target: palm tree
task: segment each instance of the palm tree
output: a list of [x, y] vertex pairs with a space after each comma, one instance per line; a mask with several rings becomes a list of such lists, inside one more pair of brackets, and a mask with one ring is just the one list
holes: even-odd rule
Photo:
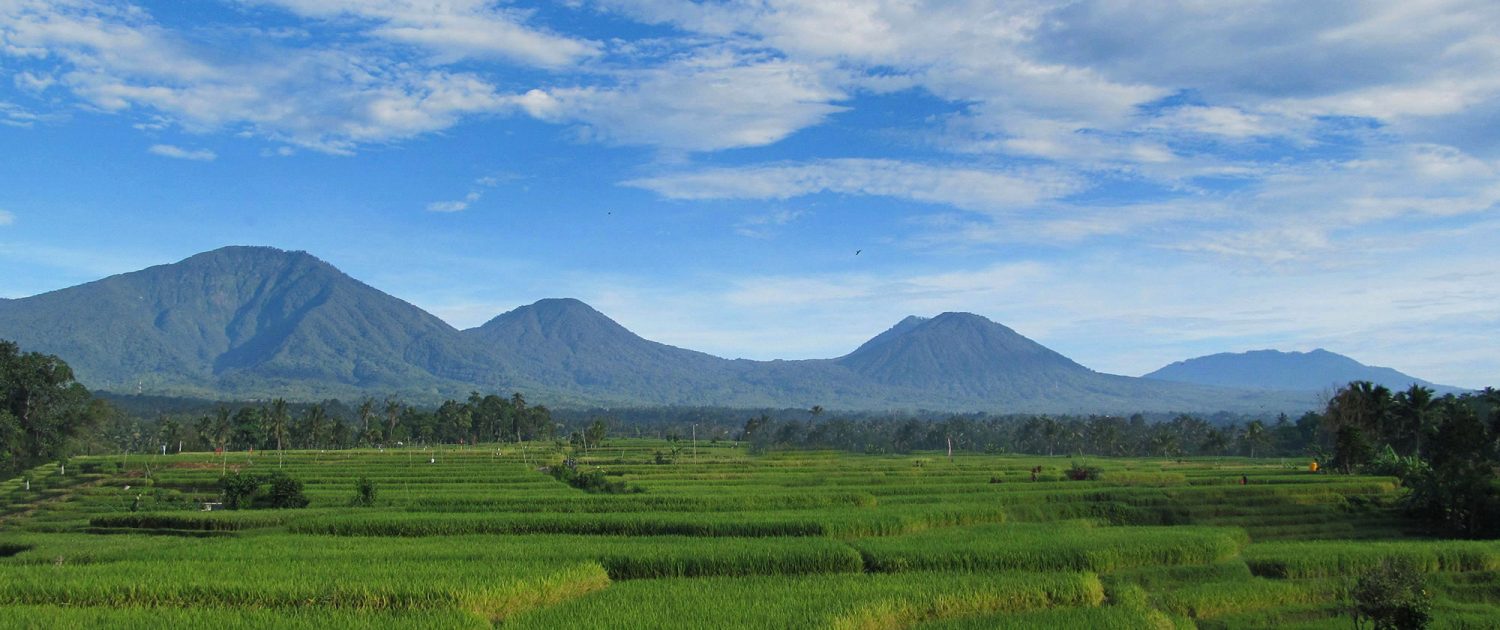
[[367, 397], [360, 403], [357, 413], [361, 423], [361, 430], [359, 440], [368, 442], [370, 435], [370, 422], [374, 415], [375, 402], [373, 398]]
[[1407, 390], [1397, 393], [1393, 400], [1391, 416], [1392, 429], [1402, 455], [1420, 455], [1422, 437], [1429, 430], [1435, 408], [1434, 391], [1413, 383]]
[[387, 422], [387, 430], [385, 436], [387, 442], [393, 439], [395, 433], [395, 429], [404, 406], [394, 396], [390, 396], [386, 398], [384, 410]]
[[227, 474], [227, 458], [228, 444], [232, 430], [231, 415], [228, 407], [220, 406], [216, 411], [213, 427], [212, 444], [221, 456], [221, 475]]
[[328, 428], [327, 423], [327, 416], [321, 404], [314, 404], [306, 411], [304, 423], [306, 434], [306, 442], [304, 446], [311, 448], [321, 448], [325, 442], [325, 434]]
[[1243, 440], [1249, 449], [1250, 457], [1255, 458], [1256, 446], [1264, 446], [1268, 440], [1268, 434], [1265, 426], [1262, 421], [1257, 419], [1248, 423], [1243, 434]]
[[270, 411], [267, 417], [270, 431], [275, 438], [278, 455], [278, 468], [282, 468], [284, 464], [284, 458], [283, 449], [289, 421], [289, 417], [286, 400], [280, 398], [272, 400]]

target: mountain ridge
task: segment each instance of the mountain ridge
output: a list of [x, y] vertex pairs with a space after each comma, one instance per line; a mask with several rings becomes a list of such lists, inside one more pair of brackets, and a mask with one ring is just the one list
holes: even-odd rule
[[1363, 364], [1347, 356], [1318, 348], [1307, 352], [1267, 349], [1233, 353], [1216, 353], [1175, 362], [1142, 376], [1144, 378], [1196, 384], [1238, 388], [1315, 391], [1330, 391], [1349, 382], [1358, 380], [1369, 381], [1393, 390], [1405, 389], [1414, 384], [1433, 389], [1440, 393], [1460, 393], [1466, 389], [1438, 384], [1408, 375], [1391, 368]]
[[728, 359], [644, 339], [576, 298], [549, 298], [505, 312], [477, 327], [460, 331], [421, 309], [351, 277], [309, 253], [237, 245], [31, 297], [0, 302], [0, 338], [14, 339], [27, 349], [57, 354], [74, 365], [84, 383], [103, 390], [225, 396], [346, 397], [395, 393], [428, 398], [462, 396], [473, 390], [521, 391], [550, 404], [610, 405], [821, 406], [831, 409], [1076, 412], [1293, 410], [1310, 407], [1313, 401], [1279, 392], [1252, 392], [1097, 373], [999, 323], [971, 313], [944, 313], [932, 318], [909, 316], [840, 358], [785, 361]]

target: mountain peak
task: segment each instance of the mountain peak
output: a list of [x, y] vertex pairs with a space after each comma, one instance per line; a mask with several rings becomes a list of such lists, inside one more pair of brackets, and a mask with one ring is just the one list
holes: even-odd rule
[[573, 298], [545, 298], [528, 305], [521, 306], [497, 316], [473, 331], [479, 332], [481, 337], [493, 336], [503, 329], [529, 328], [533, 332], [549, 336], [584, 327], [597, 331], [607, 331], [611, 334], [634, 335], [605, 315], [584, 302]]
[[955, 394], [974, 395], [1018, 388], [1024, 383], [1046, 374], [1066, 374], [1088, 373], [1086, 368], [998, 323], [972, 313], [946, 312], [930, 319], [909, 317], [837, 361], [852, 370], [886, 384], [951, 391]]

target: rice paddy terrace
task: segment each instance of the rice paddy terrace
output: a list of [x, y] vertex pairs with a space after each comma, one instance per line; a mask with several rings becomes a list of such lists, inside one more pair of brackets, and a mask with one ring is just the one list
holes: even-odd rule
[[[54, 465], [32, 470], [30, 490], [19, 478], [0, 483], [0, 627], [527, 628], [1341, 628], [1342, 594], [1353, 577], [1393, 555], [1413, 558], [1428, 575], [1438, 627], [1500, 627], [1500, 542], [1420, 540], [1391, 507], [1400, 490], [1393, 479], [1311, 474], [1301, 460], [1088, 460], [1103, 473], [1087, 482], [1065, 478], [1068, 458], [928, 454], [880, 456], [803, 452], [751, 455], [728, 443], [681, 450], [670, 463], [655, 463], [668, 443], [619, 439], [610, 447], [570, 454], [548, 444], [286, 453], [284, 471], [305, 483], [309, 508], [202, 512], [201, 502], [214, 500], [222, 471], [269, 472], [278, 468], [277, 453], [74, 458], [64, 474]], [[623, 493], [587, 493], [542, 471], [567, 458], [626, 487]], [[351, 507], [360, 476], [376, 483], [375, 506]]]

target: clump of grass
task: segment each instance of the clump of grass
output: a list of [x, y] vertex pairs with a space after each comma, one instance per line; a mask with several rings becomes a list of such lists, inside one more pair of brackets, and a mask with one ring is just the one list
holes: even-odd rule
[[853, 541], [871, 570], [885, 572], [921, 570], [1014, 570], [1057, 571], [1064, 570], [1105, 572], [1144, 566], [1218, 563], [1236, 555], [1248, 542], [1242, 530], [1231, 528], [1181, 527], [1090, 527], [1080, 524], [1013, 524], [941, 529], [904, 536]]
[[1308, 578], [1354, 576], [1377, 569], [1389, 558], [1398, 558], [1411, 562], [1417, 570], [1427, 573], [1443, 571], [1500, 571], [1500, 542], [1494, 541], [1449, 541], [1356, 542], [1340, 541], [1261, 543], [1246, 550], [1245, 560], [1255, 575], [1279, 578]]

